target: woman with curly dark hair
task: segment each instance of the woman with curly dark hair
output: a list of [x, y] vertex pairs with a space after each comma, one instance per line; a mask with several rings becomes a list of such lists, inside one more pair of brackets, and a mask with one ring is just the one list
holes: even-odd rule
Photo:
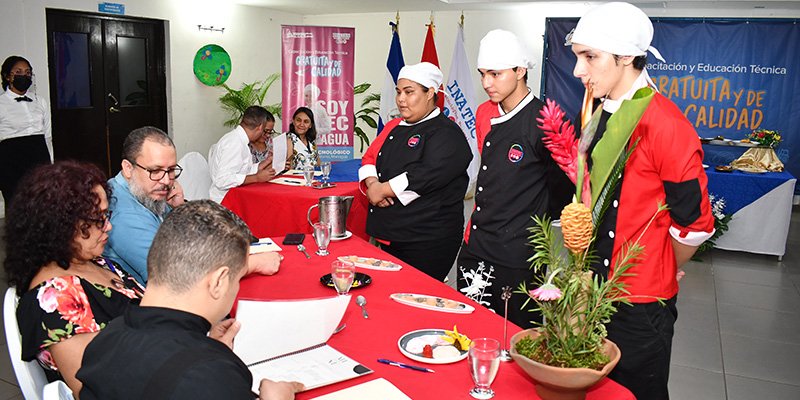
[[37, 359], [51, 379], [62, 377], [75, 394], [80, 392], [81, 383], [74, 376], [80, 366], [85, 347], [106, 324], [121, 314], [130, 303], [141, 298], [144, 289], [134, 279], [122, 271], [117, 264], [101, 257], [111, 226], [108, 205], [110, 189], [102, 172], [95, 165], [71, 161], [67, 161], [38, 167], [22, 179], [16, 197], [6, 218], [5, 235], [7, 256], [4, 265], [9, 285], [15, 286], [20, 297], [17, 315], [22, 338], [22, 359], [26, 361]]

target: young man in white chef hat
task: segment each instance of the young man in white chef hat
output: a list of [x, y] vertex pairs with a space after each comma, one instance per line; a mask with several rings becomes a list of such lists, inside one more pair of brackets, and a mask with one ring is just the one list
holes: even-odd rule
[[[459, 289], [474, 300], [503, 315], [504, 311], [503, 287], [510, 287], [513, 291], [523, 282], [530, 284], [534, 275], [528, 260], [535, 253], [528, 243], [529, 228], [535, 225], [531, 216], [555, 215], [569, 200], [569, 182], [560, 171], [542, 142], [543, 135], [536, 122], [544, 103], [533, 95], [527, 85], [528, 70], [534, 66], [521, 42], [513, 33], [502, 30], [492, 30], [481, 40], [477, 64], [483, 88], [490, 99], [478, 107], [476, 118], [476, 130], [481, 161], [476, 184], [475, 207], [466, 229], [464, 242], [457, 260]], [[520, 326], [530, 327], [533, 321], [541, 321], [540, 315], [521, 308], [526, 296], [515, 295], [509, 300], [508, 319]]]
[[[595, 271], [606, 277], [613, 272], [623, 244], [639, 240], [645, 251], [623, 280], [630, 295], [631, 306], [621, 304], [608, 326], [608, 338], [620, 347], [623, 356], [610, 377], [628, 388], [640, 399], [656, 400], [669, 398], [667, 385], [674, 323], [677, 317], [678, 268], [690, 259], [699, 245], [713, 234], [714, 228], [707, 191], [707, 178], [702, 166], [703, 152], [696, 132], [677, 106], [657, 92], [645, 68], [647, 50], [663, 62], [661, 54], [650, 45], [653, 35], [653, 24], [641, 10], [630, 4], [617, 2], [600, 5], [587, 12], [567, 39], [577, 59], [573, 72], [591, 92], [593, 97], [602, 101], [602, 113], [591, 151], [596, 151], [608, 143], [597, 144], [602, 135], [628, 135], [627, 148], [633, 150], [623, 172], [621, 182], [612, 195], [611, 204], [597, 229]], [[656, 214], [658, 203], [666, 203], [670, 209]], [[647, 226], [654, 214], [655, 220]]]

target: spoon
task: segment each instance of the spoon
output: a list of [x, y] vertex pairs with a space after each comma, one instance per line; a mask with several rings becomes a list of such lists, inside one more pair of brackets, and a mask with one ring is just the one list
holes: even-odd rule
[[301, 244], [299, 244], [298, 246], [297, 244], [297, 249], [303, 253], [307, 259], [310, 259], [311, 257], [307, 252], [305, 246]]
[[366, 304], [367, 302], [364, 296], [360, 295], [356, 297], [356, 304], [360, 306], [362, 311], [362, 314], [364, 318], [369, 318], [368, 315], [366, 308]]

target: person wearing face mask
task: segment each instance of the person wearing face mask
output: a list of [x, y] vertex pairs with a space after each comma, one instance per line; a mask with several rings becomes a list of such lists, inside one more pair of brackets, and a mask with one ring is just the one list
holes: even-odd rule
[[[615, 151], [603, 137], [625, 144], [631, 153], [620, 176], [621, 180], [607, 200], [611, 204], [597, 228], [596, 259], [593, 270], [603, 278], [612, 273], [626, 242], [636, 239], [645, 251], [622, 279], [631, 304], [618, 304], [617, 312], [606, 325], [609, 339], [619, 346], [623, 356], [609, 377], [631, 390], [638, 399], [660, 400], [669, 398], [668, 385], [672, 339], [677, 316], [678, 268], [689, 260], [699, 245], [714, 234], [714, 223], [707, 191], [707, 178], [702, 166], [703, 152], [696, 131], [677, 106], [657, 91], [646, 70], [647, 52], [664, 62], [660, 53], [650, 45], [655, 29], [646, 14], [631, 4], [618, 2], [603, 4], [588, 11], [566, 39], [577, 59], [572, 73], [583, 83], [591, 97], [602, 100], [602, 110], [590, 152]], [[590, 168], [590, 174], [608, 165], [599, 157]], [[668, 205], [669, 211], [657, 212], [659, 203]]]
[[10, 56], [3, 62], [1, 70], [3, 94], [0, 98], [0, 191], [4, 197], [6, 211], [8, 211], [19, 181], [26, 173], [37, 165], [51, 163], [52, 157], [51, 120], [49, 106], [45, 100], [29, 90], [32, 84], [33, 71], [30, 63], [25, 58], [18, 56]]
[[396, 103], [402, 117], [389, 122], [364, 155], [359, 173], [359, 181], [371, 204], [367, 220], [367, 232], [381, 243], [381, 248], [439, 281], [446, 277], [458, 252], [463, 228], [463, 196], [469, 180], [466, 170], [472, 158], [471, 151], [464, 135], [456, 123], [444, 116], [436, 106], [437, 91], [443, 80], [441, 70], [431, 63], [424, 62], [414, 65], [407, 65], [400, 70], [396, 87]]

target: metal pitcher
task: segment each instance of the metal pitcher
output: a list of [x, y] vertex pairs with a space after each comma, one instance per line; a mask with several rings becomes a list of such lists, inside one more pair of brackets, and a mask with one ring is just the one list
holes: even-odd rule
[[346, 236], [346, 221], [354, 196], [329, 196], [319, 198], [319, 203], [309, 207], [307, 214], [307, 219], [310, 225], [314, 226], [311, 217], [311, 210], [317, 207], [319, 208], [319, 218], [320, 222], [327, 223], [331, 226], [331, 238], [341, 238]]

